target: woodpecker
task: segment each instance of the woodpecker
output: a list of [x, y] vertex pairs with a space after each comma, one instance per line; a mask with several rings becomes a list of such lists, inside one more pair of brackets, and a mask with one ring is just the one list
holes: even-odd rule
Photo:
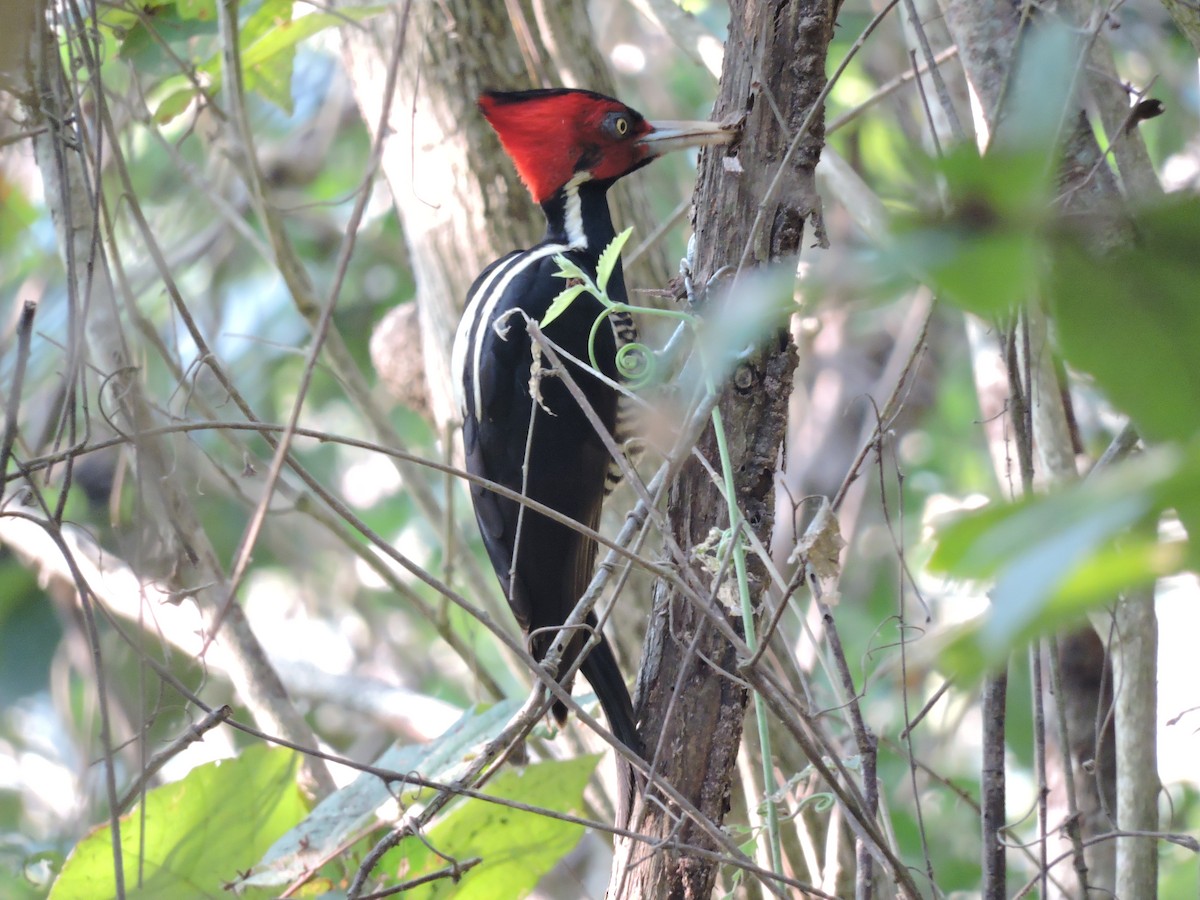
[[[540, 321], [566, 284], [554, 259], [560, 253], [595, 279], [599, 256], [616, 235], [605, 195], [614, 182], [669, 150], [728, 143], [733, 134], [711, 122], [652, 122], [615, 99], [586, 90], [553, 89], [512, 92], [485, 92], [477, 102], [546, 220], [546, 234], [536, 246], [510, 253], [488, 266], [472, 284], [454, 343], [452, 363], [462, 420], [467, 471], [532, 499], [595, 531], [604, 498], [620, 479], [604, 443], [559, 378], [533, 378], [533, 367], [548, 368], [540, 354], [535, 356], [525, 322]], [[474, 483], [470, 491], [483, 542], [507, 599], [536, 659], [542, 659], [591, 580], [598, 546], [577, 531]], [[596, 333], [589, 356], [589, 335], [604, 306], [585, 292], [543, 330], [546, 337], [579, 361], [595, 359], [606, 378], [618, 382], [616, 357], [619, 347], [637, 338], [629, 316], [612, 316]], [[579, 667], [598, 697], [614, 736], [635, 752], [642, 752], [629, 694], [609, 642], [601, 635]], [[627, 438], [632, 410], [622, 409], [621, 394], [582, 366], [566, 361], [566, 369], [618, 446]], [[626, 292], [619, 260], [606, 286], [611, 301], [626, 302]], [[572, 640], [559, 669], [564, 672], [579, 655], [589, 635], [581, 631]], [[625, 766], [621, 798], [622, 814], [627, 817], [633, 773]], [[567, 708], [557, 701], [552, 709], [558, 722], [565, 723]]]

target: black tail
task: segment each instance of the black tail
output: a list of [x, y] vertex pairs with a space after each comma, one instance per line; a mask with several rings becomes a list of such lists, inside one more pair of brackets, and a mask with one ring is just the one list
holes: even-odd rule
[[[641, 740], [636, 727], [631, 699], [609, 642], [601, 634], [601, 640], [589, 653], [581, 665], [581, 671], [596, 693], [610, 728], [615, 737], [641, 757], [643, 753]], [[637, 786], [634, 767], [618, 753], [616, 758], [618, 779], [618, 802], [617, 825], [624, 828], [629, 822]]]

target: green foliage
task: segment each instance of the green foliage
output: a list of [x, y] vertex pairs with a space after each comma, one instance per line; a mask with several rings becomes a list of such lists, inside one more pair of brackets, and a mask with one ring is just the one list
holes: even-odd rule
[[939, 530], [936, 549], [929, 563], [930, 569], [956, 578], [991, 583], [989, 613], [980, 624], [955, 637], [942, 658], [958, 674], [973, 678], [1007, 657], [1014, 647], [1039, 634], [1052, 633], [1078, 620], [1089, 608], [1109, 603], [1121, 592], [1178, 571], [1186, 563], [1184, 546], [1160, 543], [1151, 525], [1180, 492], [1200, 488], [1200, 455], [1188, 458], [1163, 448], [1053, 494], [985, 508]]
[[[1078, 74], [1074, 37], [1059, 33], [1010, 84], [1015, 103], [983, 158], [968, 148], [927, 163], [912, 137], [924, 126], [923, 100], [910, 83], [832, 136], [836, 147], [897, 217], [868, 274], [889, 288], [922, 280], [939, 296], [928, 348], [878, 455], [858, 475], [867, 484], [834, 614], [871, 727], [879, 734], [882, 817], [905, 861], [918, 868], [927, 849], [939, 893], [979, 888], [976, 747], [958, 731], [975, 710], [968, 679], [1033, 636], [1071, 622], [1122, 590], [1197, 561], [1186, 539], [1160, 538], [1148, 524], [1175, 509], [1194, 535], [1200, 514], [1196, 427], [1200, 389], [1188, 359], [1197, 343], [1195, 205], [1176, 201], [1135, 216], [1136, 245], [1092, 255], [1076, 223], [1056, 220], [1054, 188], [1063, 97]], [[114, 102], [118, 134], [104, 151], [125, 153], [134, 185], [126, 192], [109, 164], [101, 177], [112, 243], [132, 286], [121, 294], [130, 347], [164, 422], [240, 415], [196, 358], [127, 214], [140, 204], [201, 329], [261, 420], [279, 422], [291, 410], [309, 336], [221, 151], [197, 110], [224, 88], [217, 0], [124, 0], [97, 8], [104, 93]], [[76, 622], [50, 600], [29, 562], [3, 548], [0, 582], [0, 897], [42, 897], [82, 825], [104, 821], [102, 792], [81, 779], [68, 815], [51, 807], [83, 760], [96, 759], [96, 693]], [[352, 677], [392, 671], [424, 695], [464, 706], [484, 694], [468, 671], [488, 671], [509, 692], [525, 686], [479, 621], [404, 575], [435, 615], [422, 617], [390, 587], [358, 576], [359, 561], [311, 517], [312, 496], [277, 496], [240, 595], [265, 643], [303, 620], [330, 640], [329, 667]], [[249, 897], [270, 896], [339, 849], [297, 896], [336, 891], [380, 833], [378, 810], [392, 795], [381, 779], [365, 775], [303, 817], [290, 762], [233, 779], [241, 760], [207, 768], [150, 795], [146, 854], [152, 882], [132, 896], [232, 896], [220, 883], [238, 881]], [[932, 499], [998, 493], [974, 392], [960, 309], [1003, 324], [1027, 302], [1044, 305], [1071, 376], [1095, 387], [1078, 394], [1088, 450], [1103, 448], [1110, 419], [1091, 415], [1102, 393], [1155, 445], [1150, 452], [1046, 497], [988, 507], [914, 540]], [[352, 194], [365, 182], [369, 135], [339, 115], [322, 54], [301, 42], [342, 20], [284, 0], [241, 0], [238, 34], [249, 110], [270, 193], [315, 284], [328, 285]], [[369, 453], [340, 446], [335, 436], [374, 433], [322, 359], [301, 419], [334, 439], [296, 441], [294, 457], [386, 540], [484, 606], [463, 576], [463, 548], [445, 522], [422, 521], [408, 484], [381, 487]], [[18, 165], [0, 175], [0, 294], [9, 307], [28, 297], [41, 301], [16, 453], [22, 461], [72, 439], [55, 434], [67, 325], [61, 269], [46, 208]], [[829, 441], [875, 388], [830, 392], [827, 376], [880, 363], [912, 308], [906, 292], [867, 306], [856, 289], [809, 308], [809, 282], [800, 284], [819, 348], [800, 336], [805, 377], [796, 400], [836, 406], [832, 419], [801, 418], [783, 467], [817, 456], [836, 469], [856, 451]], [[577, 827], [475, 800], [452, 803], [423, 833], [439, 851], [485, 864], [421, 890], [427, 895], [518, 895], [578, 840]], [[172, 443], [172, 462], [221, 561], [231, 560], [271, 451], [247, 433], [193, 432]], [[371, 204], [334, 319], [364, 373], [371, 324], [414, 291], [398, 217]], [[161, 658], [165, 644], [149, 617], [130, 648], [102, 623], [99, 641], [121, 742], [145, 732], [149, 748], [178, 735], [188, 706], [143, 667], [142, 653]], [[792, 271], [740, 279], [731, 318], [685, 319], [720, 380], [745, 346], [794, 309]], [[1167, 65], [1194, 66], [1194, 50], [1164, 33], [1147, 56], [1118, 45], [1120, 78], [1153, 67], [1169, 114], [1139, 127], [1160, 162], [1196, 132], [1195, 110]], [[134, 565], [147, 490], [126, 457], [114, 502], [84, 500], [78, 476], [66, 497], [65, 519]], [[474, 740], [492, 734], [512, 704], [466, 713], [444, 738], [387, 751], [378, 766], [450, 779]], [[593, 758], [502, 772], [488, 789], [537, 805], [575, 809]], [[639, 82], [654, 85], [674, 114], [707, 115], [714, 87], [693, 64], [653, 53]], [[387, 724], [298, 689], [322, 740], [338, 749], [387, 746]], [[834, 91], [830, 120], [908, 69], [880, 31]], [[1010, 671], [1008, 744], [1015, 804], [1028, 783], [1033, 750], [1028, 663], [1020, 653]], [[56, 896], [111, 896], [111, 845], [104, 827], [81, 842], [56, 887]], [[971, 630], [941, 631], [946, 602], [919, 569], [931, 551], [933, 572], [990, 587], [991, 612]], [[663, 222], [691, 185], [690, 162], [682, 155], [658, 162], [637, 184]], [[541, 325], [548, 326], [585, 291], [604, 300], [622, 246], [615, 241], [591, 279], [577, 269]], [[412, 840], [392, 853], [376, 877], [392, 885], [448, 863]], [[1194, 855], [1164, 844], [1162, 896], [1196, 895]], [[948, 668], [961, 676], [914, 732], [915, 778], [896, 738], [909, 715], [941, 685]], [[173, 650], [172, 671], [189, 685], [229, 699], [224, 676]], [[444, 460], [428, 427], [405, 410], [391, 416], [409, 447]], [[842, 8], [831, 68], [874, 13], [863, 3]], [[79, 41], [61, 41], [85, 112], [96, 96]], [[298, 136], [332, 127], [315, 173], [296, 172]], [[92, 394], [77, 423], [101, 432], [114, 398]], [[1190, 791], [1164, 827], [1196, 833], [1196, 795]], [[824, 190], [834, 257], [847, 244], [836, 196]], [[140, 818], [135, 812], [121, 828], [132, 886]], [[251, 822], [274, 795], [291, 810], [249, 836]], [[844, 699], [813, 670], [813, 701], [839, 711]], [[289, 605], [287, 620], [254, 615], [266, 595]], [[470, 659], [451, 658], [438, 629], [463, 637]], [[802, 814], [818, 838], [829, 811], [808, 804]], [[655, 356], [637, 344], [621, 349], [620, 368]], [[896, 647], [934, 629], [901, 669]], [[0, 388], [10, 383], [12, 345], [0, 342]], [[708, 27], [724, 28], [726, 6], [704, 2]], [[626, 85], [620, 94], [649, 113], [663, 108]], [[459, 521], [471, 518], [463, 495], [446, 479]], [[932, 615], [923, 623], [910, 590], [927, 591]], [[40, 488], [52, 502], [64, 488], [61, 469]], [[372, 490], [353, 497], [351, 472], [361, 467]], [[181, 882], [186, 868], [212, 878], [199, 888]], [[792, 780], [808, 796], [824, 796], [823, 786]], [[143, 98], [155, 120], [122, 105]], [[779, 634], [797, 641], [789, 608]], [[426, 795], [411, 789], [401, 799], [418, 807]], [[678, 379], [686, 388], [699, 381], [696, 367]], [[139, 574], [167, 580], [150, 562]], [[949, 644], [936, 660], [920, 650]], [[805, 804], [782, 790], [780, 803]]]
[[565, 312], [579, 295], [586, 291], [610, 309], [616, 305], [608, 298], [607, 287], [610, 278], [620, 260], [620, 252], [634, 230], [630, 226], [614, 237], [601, 253], [598, 261], [595, 281], [579, 266], [562, 254], [556, 255], [554, 259], [559, 268], [555, 275], [574, 283], [567, 286], [555, 299], [541, 320], [540, 327], [545, 328]]
[[959, 146], [925, 167], [924, 183], [937, 185], [938, 205], [927, 199], [925, 209], [897, 218], [895, 238], [884, 250], [885, 266], [909, 273], [933, 289], [938, 296], [982, 317], [1008, 314], [1034, 296], [1046, 260], [1041, 232], [1051, 205], [1056, 154], [1062, 135], [1062, 118], [1074, 77], [1077, 38], [1065, 26], [1049, 24], [1031, 32], [1023, 45], [1014, 74], [1007, 114], [1000, 120], [984, 156], [970, 143]]
[[[255, 887], [283, 887], [359, 839], [376, 820], [377, 810], [398, 796], [407, 807], [415, 799], [418, 789], [409, 788], [398, 791], [374, 774], [363, 773], [349, 785], [326, 798], [302, 821], [275, 842], [243, 883]], [[451, 781], [472, 748], [495, 735], [520, 707], [517, 701], [505, 701], [482, 711], [469, 710], [439, 738], [428, 743], [393, 747], [373, 763], [375, 769], [410, 774], [434, 781]]]
[[[217, 29], [216, 0], [178, 0], [174, 4], [163, 2], [145, 4], [141, 16], [120, 7], [107, 10], [100, 18], [100, 32], [107, 45], [116, 49], [119, 56], [144, 73], [155, 73], [166, 76], [157, 85], [153, 117], [156, 123], [165, 124], [184, 112], [196, 97], [200, 86], [211, 96], [221, 88], [223, 76]], [[387, 6], [353, 7], [333, 13], [310, 13], [295, 19], [293, 13], [294, 0], [260, 0], [238, 26], [244, 89], [257, 94], [290, 114], [293, 110], [291, 86], [297, 44], [323, 31], [352, 22], [362, 22], [386, 10]], [[179, 59], [200, 59], [189, 73], [179, 73]]]
[[598, 259], [597, 270], [597, 285], [601, 294], [606, 295], [608, 282], [620, 261], [620, 253], [627, 242], [633, 231], [633, 227], [629, 226], [618, 234], [614, 238], [605, 248]]
[[1149, 525], [1169, 510], [1175, 510], [1193, 535], [1200, 526], [1200, 380], [1195, 373], [1194, 348], [1200, 344], [1200, 316], [1195, 301], [1195, 285], [1200, 282], [1200, 263], [1194, 251], [1195, 234], [1200, 233], [1200, 203], [1189, 199], [1160, 205], [1136, 215], [1131, 224], [1137, 243], [1100, 256], [1085, 250], [1075, 228], [1045, 225], [1033, 235], [1050, 262], [1044, 290], [1054, 314], [1056, 340], [1071, 364], [1090, 376], [1160, 449], [1122, 464], [1054, 495], [986, 509], [941, 531], [931, 566], [956, 578], [993, 581], [991, 611], [979, 630], [958, 636], [945, 656], [955, 668], [973, 674], [1003, 658], [1014, 645], [1073, 621], [1089, 608], [1198, 561], [1188, 543], [1163, 543]]
[[[121, 818], [121, 845], [126, 895], [131, 898], [227, 898], [226, 885], [237, 877], [238, 871], [255, 863], [275, 838], [304, 816], [305, 806], [295, 780], [299, 759], [293, 752], [256, 746], [231, 759], [199, 766], [178, 782], [149, 791], [143, 805]], [[66, 862], [50, 894], [51, 900], [98, 900], [115, 895], [111, 828], [104, 824], [79, 843]]]
[[[503, 900], [525, 896], [537, 883], [582, 837], [583, 827], [527, 811], [476, 799], [464, 799], [419, 838], [408, 838], [389, 854], [380, 868], [384, 871], [403, 871], [407, 880], [447, 867], [449, 859], [463, 862], [476, 856], [483, 860], [458, 880], [442, 879], [406, 892], [405, 896], [428, 900], [452, 896], [458, 900]], [[517, 769], [507, 768], [489, 782], [487, 791], [491, 796], [554, 812], [579, 814], [583, 809], [582, 794], [600, 757], [593, 755], [567, 760], [545, 762]]]
[[1196, 303], [1200, 284], [1200, 257], [1195, 248], [1200, 229], [1200, 201], [1188, 196], [1145, 210], [1133, 221], [1134, 244], [1100, 255], [1088, 252], [1068, 233], [1057, 242], [1049, 287], [1061, 346], [1072, 364], [1092, 375], [1112, 401], [1131, 416], [1145, 436], [1156, 440], [1188, 441], [1200, 427], [1200, 368], [1196, 364], [1196, 348], [1200, 346], [1200, 304]]
[[931, 219], [926, 213], [899, 219], [894, 241], [885, 251], [885, 264], [911, 273], [934, 289], [938, 295], [969, 311], [985, 316], [1008, 313], [1034, 294], [1042, 257], [1036, 222], [1046, 214], [1047, 186], [1040, 151], [997, 152], [981, 158], [972, 147], [960, 147], [931, 169], [934, 177], [945, 185], [947, 212]]

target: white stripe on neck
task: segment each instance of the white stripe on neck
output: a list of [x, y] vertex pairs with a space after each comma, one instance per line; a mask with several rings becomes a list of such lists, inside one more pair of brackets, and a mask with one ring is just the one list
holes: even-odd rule
[[578, 186], [591, 179], [591, 174], [585, 170], [573, 176], [564, 187], [564, 225], [568, 245], [571, 249], [582, 250], [588, 248], [588, 240], [583, 228], [582, 205]]

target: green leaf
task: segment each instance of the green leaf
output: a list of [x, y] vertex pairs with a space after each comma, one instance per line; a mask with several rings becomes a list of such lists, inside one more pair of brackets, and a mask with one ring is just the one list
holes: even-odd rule
[[[99, 30], [102, 34], [122, 39], [128, 36], [130, 29], [136, 27], [141, 20], [138, 14], [126, 6], [106, 5], [101, 8], [98, 18]], [[143, 16], [155, 17], [163, 6], [175, 6], [177, 0], [143, 0], [138, 5]]]
[[1200, 254], [1195, 243], [1200, 232], [1200, 201], [1191, 197], [1145, 212], [1135, 221], [1137, 244], [1099, 257], [1086, 252], [1077, 240], [1065, 239], [1055, 256], [1050, 288], [1060, 345], [1071, 364], [1093, 375], [1110, 399], [1133, 418], [1143, 435], [1159, 440], [1189, 440], [1200, 428], [1200, 366], [1196, 366], [1196, 348], [1200, 346], [1200, 303], [1196, 303], [1200, 274]]
[[885, 256], [895, 271], [906, 272], [929, 285], [937, 295], [966, 310], [987, 317], [1005, 314], [1034, 297], [1045, 261], [1043, 227], [1048, 219], [1053, 195], [1052, 179], [1065, 119], [1078, 51], [1078, 38], [1070, 29], [1049, 24], [1032, 32], [1021, 48], [1004, 113], [985, 156], [969, 145], [959, 146], [934, 165], [932, 183], [941, 182], [944, 198], [935, 215], [926, 214], [899, 220], [896, 240]]
[[290, 19], [264, 31], [261, 36], [243, 47], [243, 67], [248, 68], [263, 63], [274, 55], [293, 48], [302, 41], [326, 29], [345, 25], [349, 22], [360, 22], [386, 11], [392, 7], [384, 5], [341, 9], [337, 15], [325, 13], [311, 13], [295, 19]]
[[262, 0], [257, 8], [239, 27], [239, 42], [243, 57], [243, 67], [246, 63], [245, 55], [253, 44], [277, 28], [286, 28], [292, 22], [294, 0]]
[[540, 327], [545, 328], [565, 312], [580, 294], [587, 290], [587, 286], [583, 284], [574, 284], [567, 287], [555, 298], [540, 322]]
[[[397, 791], [374, 774], [362, 773], [350, 784], [326, 798], [301, 822], [272, 845], [250, 875], [238, 884], [260, 887], [277, 887], [289, 884], [356, 841], [377, 822], [377, 810], [397, 796]], [[474, 748], [495, 735], [521, 706], [520, 701], [511, 700], [495, 704], [484, 711], [469, 710], [442, 735], [429, 743], [392, 747], [374, 762], [374, 768], [396, 772], [413, 773], [435, 781], [450, 781]], [[412, 802], [416, 793], [415, 788], [403, 791], [404, 802]]]
[[303, 38], [294, 34], [301, 31], [293, 20], [293, 0], [263, 0], [261, 5], [241, 27], [241, 59], [245, 89], [249, 92], [256, 92], [289, 114], [293, 111], [291, 81], [294, 65], [296, 43]]
[[1010, 99], [998, 124], [988, 151], [989, 156], [997, 147], [1034, 155], [1031, 176], [1042, 177], [1049, 175], [1057, 165], [1056, 158], [1064, 127], [1070, 127], [1069, 114], [1076, 114], [1079, 104], [1068, 94], [1077, 84], [1076, 69], [1082, 48], [1079, 33], [1065, 23], [1047, 18], [1036, 28], [1027, 30], [1021, 42], [1016, 67], [1009, 86]]
[[[172, 92], [156, 106], [153, 116], [155, 124], [166, 124], [184, 112], [192, 101], [196, 94], [195, 88], [188, 87]], [[213, 86], [214, 92], [219, 83]]]
[[989, 609], [981, 620], [963, 629], [943, 653], [943, 661], [960, 675], [977, 676], [984, 667], [1004, 659], [1016, 645], [1071, 622], [1094, 606], [1111, 603], [1120, 593], [1180, 570], [1186, 563], [1185, 546], [1160, 543], [1152, 526], [1158, 515], [1174, 503], [1171, 498], [1195, 491], [1199, 477], [1194, 455], [1186, 458], [1175, 448], [1161, 448], [1051, 495], [987, 508], [940, 528], [929, 568], [958, 579], [991, 583]]
[[599, 258], [597, 266], [597, 284], [601, 293], [607, 298], [607, 284], [615, 268], [620, 260], [620, 253], [633, 231], [633, 225], [625, 229], [614, 238], [602, 252]]
[[591, 283], [591, 276], [578, 265], [562, 254], [559, 254], [554, 257], [554, 261], [559, 267], [553, 276], [569, 280], [577, 279], [586, 283]]
[[[236, 878], [239, 870], [251, 866], [272, 843], [305, 815], [305, 805], [296, 784], [297, 753], [257, 745], [242, 752], [239, 757], [199, 766], [178, 782], [149, 791], [144, 803], [145, 845], [141, 846], [143, 817], [138, 808], [121, 818], [121, 843], [126, 895], [131, 898], [229, 898], [224, 885]], [[76, 845], [51, 891], [50, 900], [104, 900], [115, 895], [111, 829], [106, 825], [96, 829]]]
[[122, 26], [112, 25], [108, 29], [115, 35], [120, 32], [118, 55], [149, 84], [179, 79], [182, 83], [191, 84], [180, 68], [180, 60], [219, 59], [220, 41], [215, 16], [208, 18], [187, 14], [195, 11], [170, 3], [145, 12], [142, 18], [135, 18]]
[[[462, 801], [424, 834], [425, 842], [410, 837], [387, 855], [381, 871], [404, 871], [408, 880], [447, 866], [444, 857], [430, 853], [425, 844], [458, 861], [478, 857], [483, 860], [456, 883], [446, 878], [408, 891], [404, 896], [418, 900], [452, 897], [456, 900], [505, 900], [524, 896], [537, 884], [538, 880], [575, 846], [585, 830], [581, 826], [477, 799]], [[488, 784], [489, 795], [559, 812], [580, 812], [583, 808], [582, 793], [600, 757], [592, 755], [568, 760], [546, 762], [502, 772]]]
[[962, 147], [937, 164], [933, 175], [945, 185], [946, 213], [914, 215], [898, 219], [896, 239], [883, 253], [889, 268], [909, 274], [930, 286], [938, 295], [964, 309], [986, 317], [1007, 313], [1034, 295], [1044, 259], [1039, 225], [1047, 219], [1049, 188], [1041, 150], [996, 149], [982, 158], [971, 147]]
[[217, 16], [216, 5], [216, 0], [176, 0], [176, 9], [181, 19], [190, 19], [204, 21], [216, 21]]
[[[242, 25], [241, 38], [242, 69], [247, 90], [255, 91], [289, 113], [293, 105], [290, 88], [295, 48], [302, 41], [328, 28], [366, 20], [391, 8], [383, 5], [344, 9], [339, 14], [313, 13], [292, 19], [292, 0], [268, 0]], [[184, 111], [196, 94], [194, 82], [183, 74], [175, 74], [158, 85], [158, 93], [166, 97], [154, 109], [154, 120], [160, 124], [167, 123]], [[213, 52], [196, 70], [209, 93], [214, 96], [222, 86], [221, 56]]]

